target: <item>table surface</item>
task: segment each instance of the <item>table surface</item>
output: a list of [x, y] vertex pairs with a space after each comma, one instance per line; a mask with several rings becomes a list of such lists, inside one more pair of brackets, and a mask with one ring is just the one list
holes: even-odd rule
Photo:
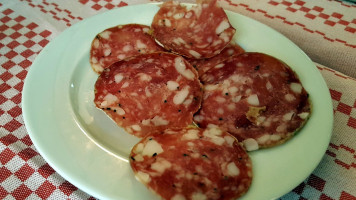
[[[356, 194], [356, 64], [356, 5], [350, 2], [331, 0], [220, 0], [220, 5], [224, 8], [247, 16], [257, 20], [279, 31], [295, 43], [313, 60], [326, 82], [329, 89], [333, 104], [334, 116], [334, 124], [332, 138], [322, 160], [312, 174], [297, 187], [285, 195], [280, 199], [333, 199], [356, 200]], [[49, 42], [63, 31], [79, 21], [102, 12], [119, 7], [150, 2], [146, 0], [81, 0], [77, 1], [65, 0], [60, 1], [48, 0], [1, 0], [0, 5], [0, 151], [0, 199], [95, 199], [61, 177], [38, 153], [29, 136], [23, 121], [21, 100], [24, 81], [33, 61], [40, 52]], [[187, 0], [183, 2], [194, 2]]]

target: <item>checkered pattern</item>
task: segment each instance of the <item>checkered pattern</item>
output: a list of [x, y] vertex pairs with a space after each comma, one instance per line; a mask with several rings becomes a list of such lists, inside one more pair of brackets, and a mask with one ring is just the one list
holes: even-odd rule
[[0, 130], [5, 133], [10, 133], [15, 131], [22, 127], [23, 125], [21, 113], [21, 93], [23, 85], [23, 81], [27, 73], [28, 68], [31, 64], [31, 62], [43, 47], [49, 42], [48, 38], [51, 34], [51, 32], [47, 30], [40, 30], [38, 25], [29, 21], [24, 17], [15, 13], [12, 9], [7, 9], [2, 12], [2, 16], [0, 20], [3, 23], [0, 27], [1, 32], [0, 35], [1, 40], [0, 53], [1, 74], [0, 77], [1, 82], [0, 89], [1, 92], [0, 97], [1, 108], [0, 106], [1, 120], [1, 126]]
[[[338, 12], [329, 12], [324, 8], [320, 6], [310, 5], [308, 6], [307, 2], [299, 0], [295, 1], [277, 0], [272, 0], [267, 3], [279, 9], [283, 9], [287, 11], [306, 18], [313, 21], [313, 26], [309, 26], [299, 21], [295, 21], [295, 18], [287, 19], [287, 16], [275, 15], [269, 14], [269, 12], [263, 9], [259, 8], [252, 8], [247, 4], [242, 3], [236, 4], [229, 0], [224, 0], [231, 5], [245, 7], [246, 10], [252, 12], [257, 12], [261, 13], [266, 17], [272, 19], [278, 19], [283, 21], [283, 23], [291, 25], [300, 26], [303, 30], [320, 35], [325, 39], [330, 41], [335, 42], [341, 43], [349, 47], [356, 48], [356, 41], [350, 41], [351, 43], [346, 42], [345, 40], [341, 39], [336, 36], [329, 36], [322, 30], [314, 24], [324, 24], [328, 27], [333, 27], [338, 26], [337, 28], [343, 29], [343, 30], [352, 34], [356, 33], [356, 18], [352, 17], [345, 16]], [[348, 6], [352, 9], [352, 7], [354, 11], [356, 7], [352, 6]]]
[[356, 80], [329, 68], [317, 64], [317, 66], [323, 76], [327, 81], [333, 104], [335, 121], [334, 122], [334, 134], [324, 157], [319, 165], [308, 179], [306, 180], [291, 192], [280, 199], [311, 199], [334, 200], [338, 199], [345, 200], [356, 200], [356, 195], [355, 191], [356, 185], [352, 180], [354, 180], [356, 171], [356, 139], [354, 135], [356, 132], [355, 120], [356, 108], [356, 95], [354, 91], [356, 84]]
[[104, 1], [94, 0], [80, 0], [80, 3], [87, 5], [94, 9], [98, 11], [102, 9], [112, 9], [116, 7], [120, 7], [127, 6], [128, 4], [122, 1], [114, 0], [113, 1], [109, 0]]
[[1, 66], [0, 77], [0, 168], [0, 199], [50, 199], [58, 198], [62, 199], [69, 198], [74, 199], [80, 197], [90, 198], [90, 196], [84, 193], [58, 175], [43, 159], [38, 153], [32, 143], [27, 133], [23, 122], [21, 106], [21, 93], [26, 75], [31, 64], [34, 59], [43, 48], [53, 38], [51, 31], [41, 28], [37, 23], [33, 22], [10, 8], [1, 9], [0, 20], [2, 23], [0, 26], [0, 37], [1, 41], [0, 52], [0, 62]]
[[[41, 50], [63, 29], [89, 16], [111, 9], [132, 4], [149, 2], [144, 0], [123, 1], [117, 0], [81, 0], [77, 1], [33, 0], [0, 1], [0, 139], [0, 199], [94, 199], [64, 179], [50, 167], [36, 150], [28, 134], [23, 122], [21, 106], [21, 93], [26, 75], [32, 62]], [[338, 68], [333, 62], [328, 62], [328, 67], [317, 64], [319, 70], [327, 82], [333, 102], [334, 114], [334, 134], [327, 150], [320, 164], [309, 177], [293, 190], [279, 199], [288, 199], [356, 200], [355, 184], [356, 166], [356, 90], [356, 79], [327, 67]], [[292, 0], [271, 0], [263, 2], [255, 0], [220, 0], [221, 5], [228, 9], [233, 10], [257, 19], [277, 29], [295, 41], [298, 45], [304, 47], [295, 36], [311, 37], [321, 44], [325, 44], [336, 53], [335, 47], [343, 46], [343, 52], [349, 53], [350, 57], [342, 57], [344, 65], [350, 68], [354, 65], [355, 50], [356, 18], [356, 5], [336, 0], [316, 0], [312, 1]], [[329, 58], [328, 54], [323, 54], [325, 59]], [[308, 52], [311, 57], [315, 54]], [[311, 58], [318, 60], [317, 56]]]
[[356, 31], [356, 19], [345, 19], [347, 18], [343, 14], [336, 12], [329, 13], [325, 12], [325, 9], [319, 6], [314, 6], [311, 8], [305, 6], [307, 2], [299, 0], [295, 1], [278, 0], [280, 1], [274, 0], [272, 0], [268, 3], [274, 6], [280, 6], [285, 7], [285, 9], [291, 12], [296, 13], [294, 12], [299, 12], [303, 13], [304, 17], [306, 17], [313, 20], [318, 18], [322, 19], [322, 22], [327, 25], [333, 27], [333, 26], [338, 25], [345, 26], [344, 30], [349, 32], [351, 33], [355, 33]]
[[305, 51], [312, 60], [325, 66], [330, 66], [338, 71], [356, 78], [356, 67], [349, 66], [355, 66], [356, 58], [354, 54], [356, 47], [356, 42], [355, 38], [356, 30], [356, 4], [349, 3], [342, 1], [328, 0], [326, 4], [325, 0], [308, 0], [271, 0], [267, 1], [247, 0], [221, 0], [220, 2], [223, 7], [250, 17], [262, 22], [268, 25], [282, 33], [298, 45], [301, 49]]
[[23, 0], [19, 1], [24, 2], [36, 10], [38, 10], [45, 14], [47, 14], [54, 19], [58, 21], [62, 21], [66, 23], [67, 26], [71, 26], [72, 24], [81, 20], [83, 19], [79, 16], [73, 16], [71, 11], [67, 10], [69, 9], [61, 8], [57, 3], [53, 2], [41, 1]]

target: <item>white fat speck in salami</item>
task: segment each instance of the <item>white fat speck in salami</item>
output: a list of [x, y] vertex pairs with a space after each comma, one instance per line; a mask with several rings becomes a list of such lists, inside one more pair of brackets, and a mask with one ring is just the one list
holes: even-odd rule
[[145, 144], [143, 149], [142, 152], [142, 156], [150, 156], [156, 153], [157, 154], [162, 153], [163, 151], [161, 144], [160, 144], [156, 141], [151, 138], [149, 138], [149, 141]]
[[[141, 54], [113, 64], [102, 72], [98, 78], [95, 85], [95, 97], [94, 101], [97, 107], [101, 109], [119, 125], [125, 129], [129, 133], [138, 137], [142, 137], [151, 132], [159, 132], [168, 128], [179, 127], [184, 127], [192, 123], [193, 119], [193, 115], [199, 108], [201, 104], [202, 94], [201, 86], [197, 72], [188, 62], [178, 55], [163, 52], [161, 53]], [[162, 74], [157, 72], [164, 72], [164, 77]], [[177, 68], [177, 61], [179, 65]]]
[[179, 84], [177, 82], [173, 81], [168, 81], [167, 84], [168, 89], [173, 91], [178, 89], [179, 88]]
[[188, 79], [194, 79], [194, 74], [191, 69], [187, 68], [189, 69], [186, 68], [186, 63], [182, 57], [177, 57], [176, 59], [175, 57], [174, 63], [175, 69], [182, 75]]
[[123, 79], [124, 78], [123, 75], [119, 74], [117, 74], [114, 76], [114, 80], [116, 83], [120, 83]]
[[221, 22], [220, 23], [216, 29], [216, 34], [220, 34], [228, 28], [230, 27], [230, 25], [228, 21], [226, 20], [224, 20]]
[[173, 200], [186, 200], [186, 198], [181, 194], [177, 194], [175, 195], [170, 199]]
[[299, 83], [291, 83], [290, 86], [293, 92], [296, 92], [294, 93], [300, 94], [301, 93], [303, 88], [301, 84]]
[[288, 65], [273, 57], [265, 54], [259, 53], [249, 52], [232, 56], [214, 65], [219, 67], [213, 67], [204, 72], [200, 77], [204, 87], [203, 102], [200, 110], [195, 115], [194, 120], [200, 127], [204, 128], [211, 124], [219, 126], [222, 130], [227, 131], [233, 135], [240, 141], [242, 141], [248, 151], [275, 146], [283, 143], [289, 139], [306, 123], [311, 112], [311, 107], [308, 94], [297, 76]]
[[140, 182], [144, 183], [145, 184], [149, 183], [150, 182], [150, 178], [149, 174], [141, 172], [138, 172], [136, 175], [136, 176]]
[[[146, 136], [137, 144], [132, 149], [130, 156], [130, 165], [138, 180], [163, 199], [172, 200], [187, 200], [204, 199], [208, 200], [229, 199], [237, 199], [247, 192], [250, 186], [252, 179], [252, 164], [248, 155], [244, 149], [232, 135], [213, 126], [214, 127], [206, 129], [192, 128], [166, 129], [160, 134], [151, 134]], [[161, 151], [151, 151], [147, 153], [142, 149], [153, 141], [160, 144]], [[215, 137], [225, 138], [221, 144], [216, 144], [214, 140]]]
[[178, 105], [183, 103], [184, 101], [187, 97], [190, 92], [189, 91], [189, 87], [186, 87], [180, 91], [177, 92], [173, 99], [174, 104]]
[[100, 74], [104, 69], [109, 67], [110, 65], [119, 60], [122, 60], [129, 57], [145, 53], [151, 53], [159, 51], [163, 51], [164, 49], [158, 45], [152, 37], [152, 36], [147, 33], [149, 26], [137, 24], [128, 24], [124, 25], [112, 27], [105, 30], [100, 33], [94, 38], [90, 52], [90, 62], [93, 69], [96, 73]]
[[189, 58], [199, 59], [212, 57], [220, 53], [231, 40], [236, 30], [231, 25], [224, 10], [219, 6], [217, 0], [200, 0], [198, 4], [189, 8], [174, 1], [168, 1], [162, 4], [159, 11], [155, 15], [151, 25], [153, 32], [153, 37], [167, 49]]

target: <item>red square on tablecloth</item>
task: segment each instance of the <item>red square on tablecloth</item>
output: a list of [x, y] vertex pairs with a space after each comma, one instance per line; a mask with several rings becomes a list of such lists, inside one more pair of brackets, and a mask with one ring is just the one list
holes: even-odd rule
[[11, 120], [11, 121], [4, 125], [4, 128], [10, 132], [12, 132], [21, 127], [22, 125], [21, 123], [14, 119]]
[[12, 174], [10, 170], [9, 170], [5, 167], [1, 167], [0, 170], [0, 182], [2, 182], [7, 179], [7, 178], [11, 176], [11, 174]]
[[8, 148], [7, 148], [1, 152], [0, 155], [0, 161], [2, 165], [4, 165], [12, 159], [16, 154]]
[[28, 48], [29, 48], [36, 44], [35, 42], [31, 40], [28, 40], [24, 43], [23, 44], [24, 46]]
[[16, 75], [16, 76], [22, 80], [24, 80], [28, 72], [25, 70], [22, 71]]
[[33, 144], [29, 136], [30, 135], [27, 135], [21, 139], [22, 142], [28, 146], [31, 146]]
[[6, 58], [11, 59], [15, 57], [17, 54], [18, 56], [18, 53], [12, 50], [7, 53], [5, 55]]
[[19, 63], [19, 67], [20, 66], [25, 69], [25, 68], [29, 67], [32, 63], [28, 60], [27, 59]]
[[21, 153], [20, 151], [18, 155], [25, 161], [27, 161], [33, 157], [40, 154], [37, 154], [39, 153], [33, 150], [33, 149], [29, 147], [30, 148], [27, 148], [21, 151]]
[[36, 171], [26, 163], [26, 164], [22, 166], [19, 170], [15, 172], [15, 174], [20, 180], [24, 182], [26, 180]]
[[348, 193], [344, 191], [342, 191], [340, 198], [340, 200], [356, 200], [356, 197], [351, 195]]
[[[2, 104], [7, 101], [7, 98], [0, 94], [0, 104]], [[1, 109], [0, 108], [0, 110], [1, 110]]]
[[24, 26], [20, 24], [17, 24], [11, 27], [11, 28], [17, 31], [24, 27]]
[[16, 65], [13, 61], [10, 60], [8, 61], [3, 64], [2, 63], [2, 67], [8, 70], [9, 69]]
[[22, 16], [19, 16], [14, 19], [16, 22], [20, 22], [26, 19], [26, 18]]
[[4, 81], [5, 82], [6, 82], [14, 76], [10, 73], [6, 71], [7, 72], [5, 72], [0, 75], [0, 79]]
[[3, 93], [11, 88], [11, 86], [7, 85], [9, 84], [4, 83], [0, 85], [0, 93]]
[[5, 136], [1, 138], [0, 139], [0, 143], [1, 141], [4, 145], [8, 146], [18, 141], [19, 139], [13, 135], [11, 134], [9, 134]]
[[37, 27], [38, 27], [38, 25], [32, 22], [33, 23], [28, 24], [26, 27], [31, 30], [32, 30]]
[[[20, 104], [21, 102], [22, 94], [20, 93], [11, 98], [12, 101], [16, 104]], [[1, 100], [0, 103], [1, 105]]]
[[3, 199], [7, 196], [7, 192], [4, 188], [0, 186], [0, 199]]
[[45, 178], [47, 178], [54, 173], [56, 172], [46, 163], [47, 164], [45, 164], [38, 169], [38, 172]]
[[21, 82], [14, 86], [15, 89], [19, 91], [22, 91], [24, 83], [25, 82]]
[[13, 41], [9, 43], [10, 44], [5, 45], [11, 49], [13, 49], [16, 48], [19, 44], [20, 46], [20, 43], [16, 41]]
[[53, 192], [56, 188], [57, 187], [53, 185], [53, 184], [46, 180], [35, 192], [41, 199], [47, 199]]
[[59, 188], [60, 190], [68, 196], [72, 194], [73, 190], [74, 191], [78, 189], [73, 185], [67, 181], [66, 181], [60, 185]]
[[33, 55], [34, 53], [32, 50], [28, 49], [24, 51], [20, 54], [24, 57], [27, 58]]
[[9, 114], [14, 118], [15, 118], [20, 115], [22, 114], [22, 109], [18, 106], [16, 106], [14, 107], [8, 111], [8, 115]]
[[26, 185], [22, 184], [21, 186], [17, 188], [12, 192], [12, 196], [16, 198], [15, 199], [21, 200], [22, 199], [26, 199], [32, 192]]

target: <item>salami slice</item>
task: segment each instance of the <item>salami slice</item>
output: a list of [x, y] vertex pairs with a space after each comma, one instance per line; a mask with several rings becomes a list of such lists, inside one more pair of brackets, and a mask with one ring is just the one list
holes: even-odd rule
[[164, 199], [170, 200], [195, 199], [208, 199], [212, 200], [223, 199], [235, 199], [246, 193], [250, 186], [252, 179], [252, 166], [251, 161], [248, 155], [233, 136], [215, 127], [205, 129], [190, 128], [176, 129], [170, 129], [166, 130], [161, 134], [149, 135], [144, 138], [137, 144], [133, 148], [130, 155], [130, 164], [137, 179]]
[[236, 30], [231, 25], [224, 10], [218, 5], [217, 0], [202, 0], [198, 5], [188, 8], [174, 1], [169, 1], [162, 4], [160, 9], [155, 15], [151, 25], [153, 32], [153, 36], [167, 49], [190, 58], [194, 58], [199, 59], [212, 57], [220, 53], [223, 49], [231, 40]]
[[145, 25], [135, 24], [128, 24], [109, 28], [103, 31], [97, 35], [92, 42], [90, 53], [90, 62], [92, 67], [95, 72], [99, 74], [106, 68], [113, 63], [120, 60], [133, 56], [146, 53], [151, 53], [159, 51], [163, 51], [163, 48], [156, 44], [154, 40], [148, 33], [150, 27]]
[[151, 132], [160, 131], [170, 127], [184, 127], [192, 123], [193, 119], [193, 114], [200, 108], [202, 95], [201, 85], [196, 70], [185, 60], [180, 56], [168, 53], [153, 53], [151, 54], [142, 54], [138, 56], [129, 58], [124, 61], [120, 61], [113, 64], [102, 72], [95, 84], [95, 103], [97, 107], [103, 109], [118, 125], [122, 127], [128, 132], [138, 137], [142, 137]]
[[204, 84], [204, 91], [202, 108], [194, 117], [195, 122], [201, 127], [206, 127], [210, 124], [215, 124], [234, 135], [238, 140], [243, 142], [248, 150], [255, 150], [259, 148], [271, 147], [283, 143], [294, 135], [296, 131], [302, 127], [306, 122], [311, 111], [311, 106], [308, 98], [308, 94], [302, 85], [296, 74], [284, 63], [277, 59], [268, 55], [260, 53], [246, 53], [232, 57], [219, 64], [219, 67], [212, 68], [203, 75], [201, 79]]
[[222, 62], [226, 59], [230, 57], [230, 56], [237, 55], [244, 53], [245, 51], [244, 49], [233, 41], [231, 41], [219, 54], [213, 57], [205, 59], [186, 59], [197, 69], [199, 76], [200, 76], [210, 69], [211, 68], [216, 66], [219, 67], [218, 64]]

